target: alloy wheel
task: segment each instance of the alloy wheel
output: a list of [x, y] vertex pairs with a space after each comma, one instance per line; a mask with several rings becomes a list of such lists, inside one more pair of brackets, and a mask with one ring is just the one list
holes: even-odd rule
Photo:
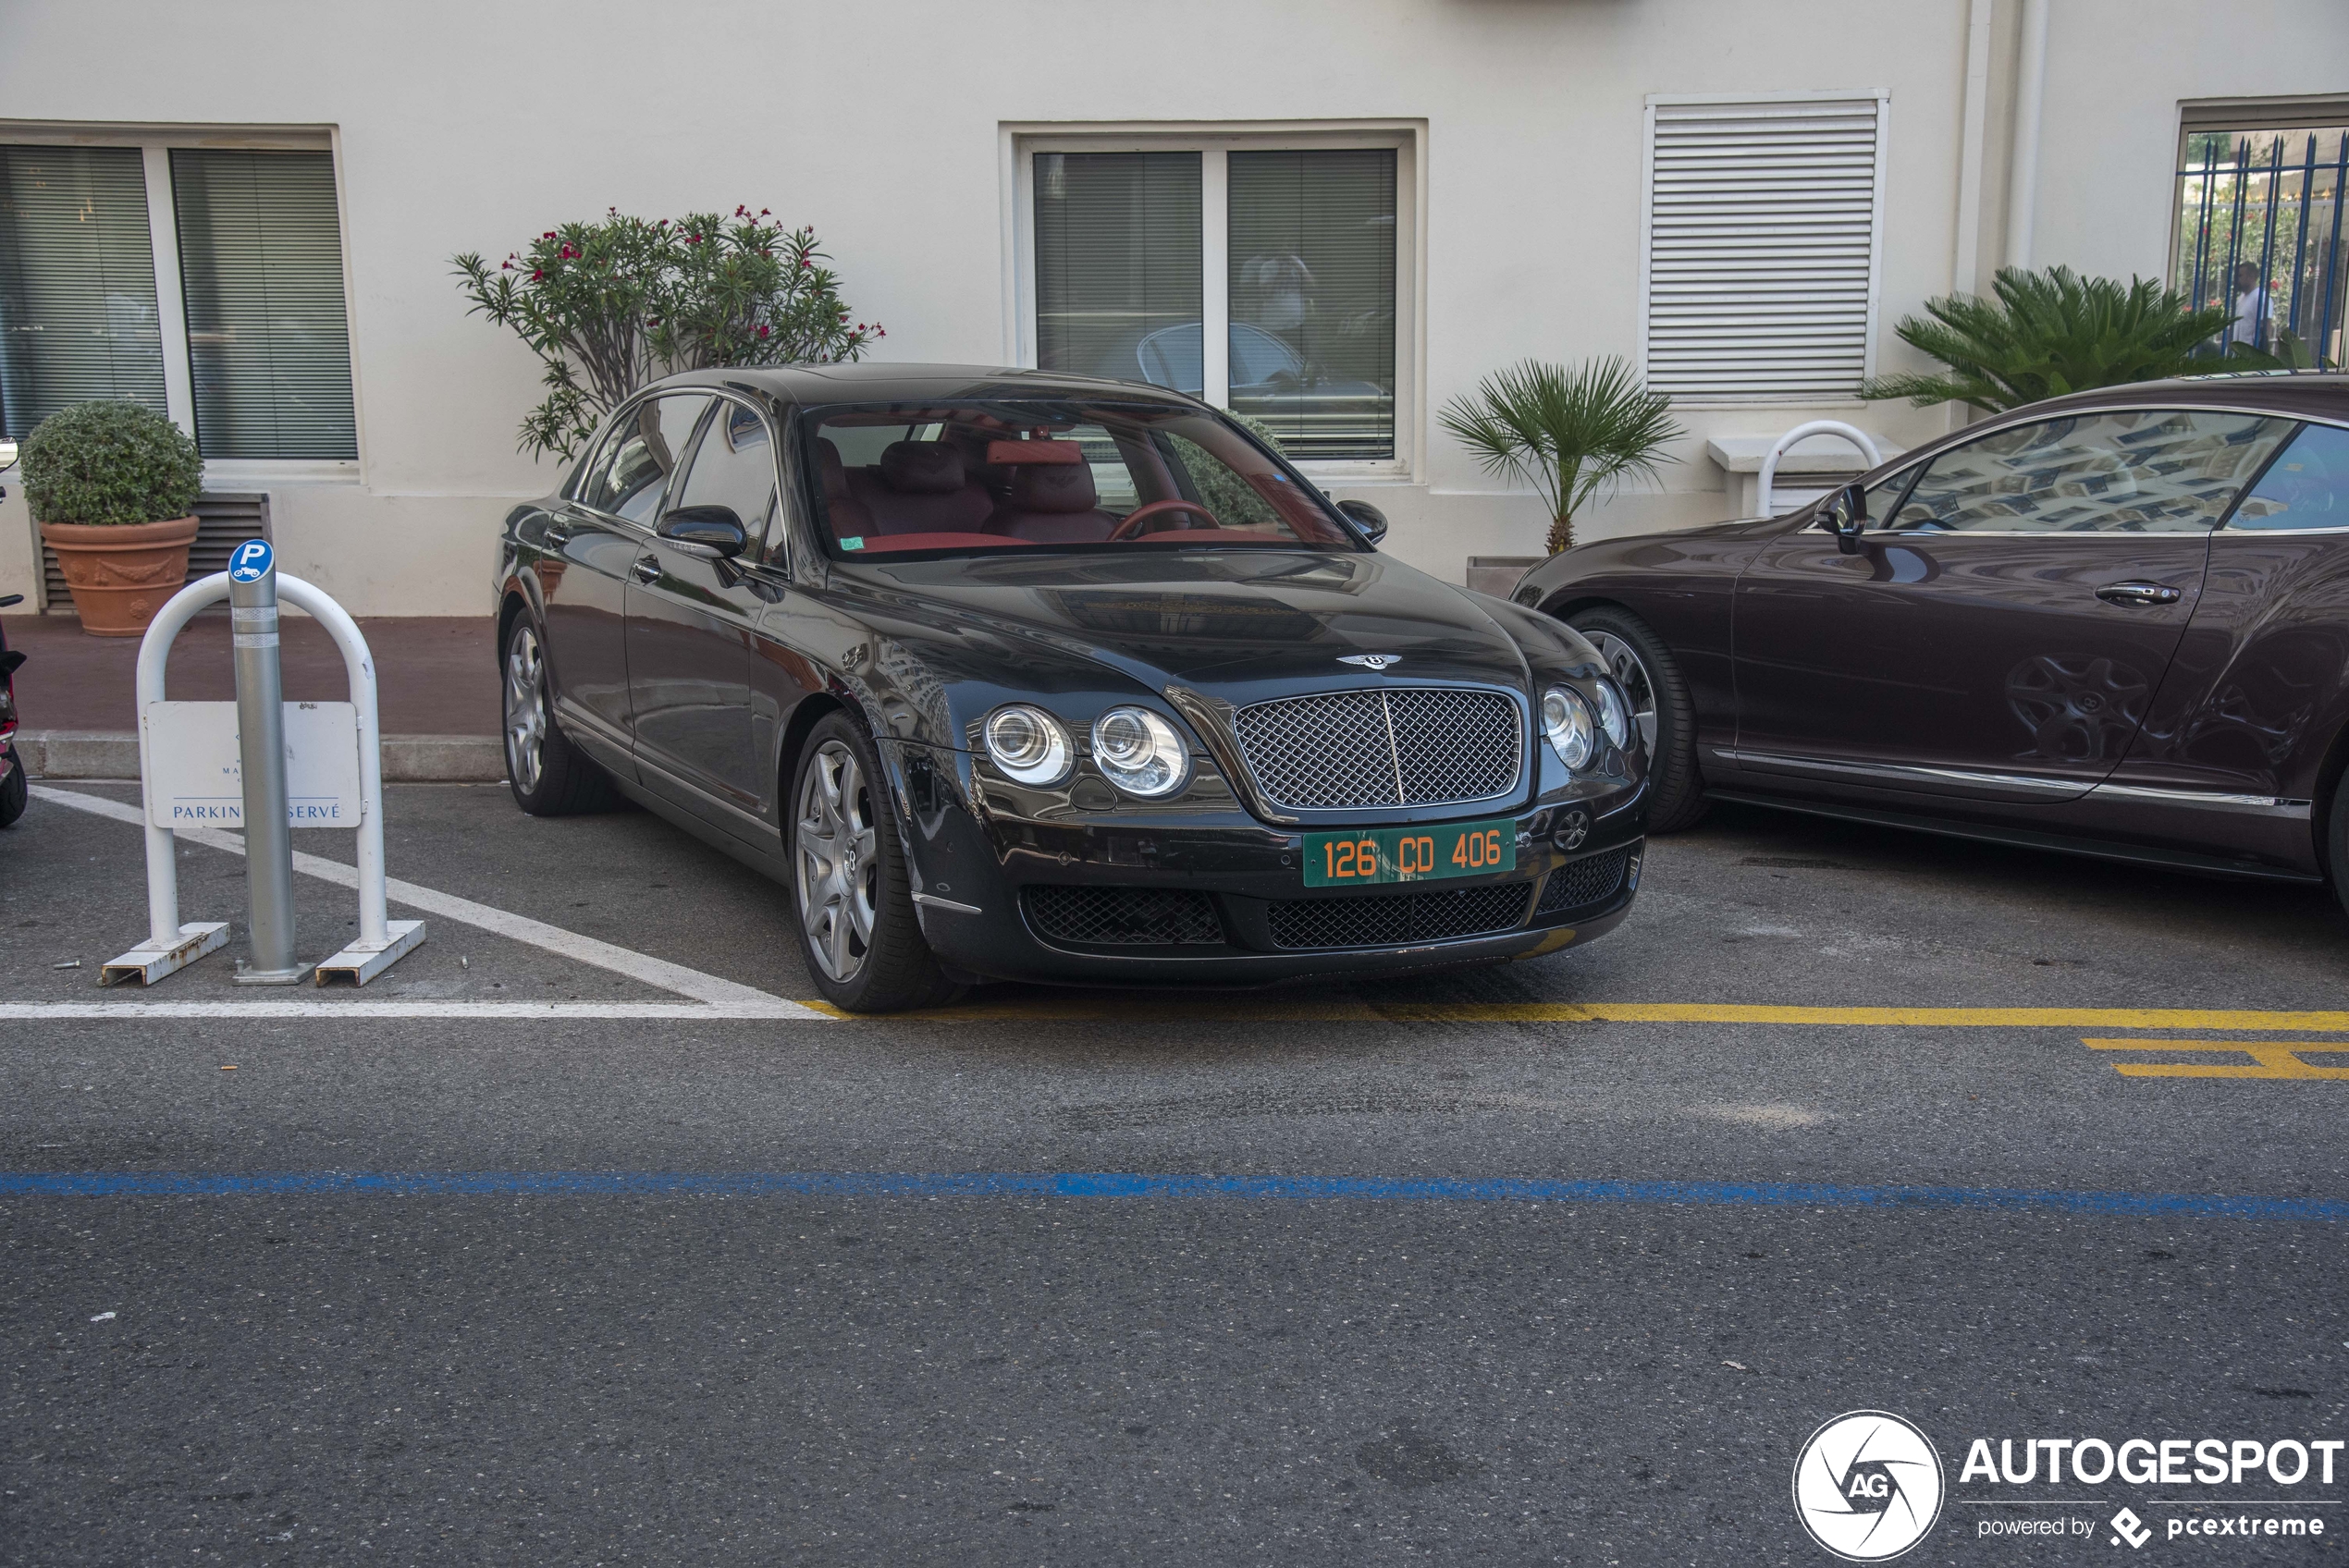
[[880, 872], [873, 797], [854, 751], [836, 740], [822, 744], [804, 775], [796, 808], [797, 894], [802, 924], [813, 953], [830, 979], [842, 983], [854, 977], [864, 964], [873, 938]]
[[1632, 709], [1632, 717], [1642, 738], [1646, 753], [1652, 759], [1655, 754], [1658, 729], [1656, 696], [1649, 672], [1630, 643], [1609, 632], [1589, 629], [1581, 633], [1595, 648]]
[[543, 774], [547, 719], [544, 658], [533, 628], [525, 622], [518, 627], [509, 647], [504, 680], [504, 728], [510, 775], [515, 787], [526, 795], [536, 789]]

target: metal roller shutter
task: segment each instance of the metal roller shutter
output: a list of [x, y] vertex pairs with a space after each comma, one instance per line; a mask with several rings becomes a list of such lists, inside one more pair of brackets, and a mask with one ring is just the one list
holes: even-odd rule
[[1869, 374], [1881, 222], [1886, 102], [1880, 94], [1846, 97], [1703, 103], [1652, 101], [1643, 278], [1643, 359], [1648, 385], [1676, 397], [1708, 401], [1826, 401], [1850, 399]]

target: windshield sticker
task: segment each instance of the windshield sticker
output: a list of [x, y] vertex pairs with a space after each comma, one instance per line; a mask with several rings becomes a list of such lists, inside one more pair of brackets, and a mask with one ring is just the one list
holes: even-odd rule
[[865, 540], [863, 536], [850, 536], [840, 541], [841, 546], [843, 550], [860, 550], [864, 547]]

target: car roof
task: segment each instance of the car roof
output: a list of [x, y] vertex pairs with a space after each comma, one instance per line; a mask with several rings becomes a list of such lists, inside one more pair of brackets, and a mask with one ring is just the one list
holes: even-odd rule
[[866, 361], [697, 371], [664, 378], [659, 386], [727, 386], [758, 390], [788, 403], [811, 404], [1076, 397], [1093, 398], [1112, 395], [1187, 407], [1199, 406], [1192, 398], [1150, 385], [1056, 372], [1011, 367]]
[[2213, 374], [2097, 388], [2048, 399], [2007, 411], [2001, 418], [2056, 413], [2079, 406], [2190, 406], [2238, 408], [2294, 417], [2310, 417], [2338, 421], [2349, 419], [2349, 374], [2306, 371], [2269, 371]]

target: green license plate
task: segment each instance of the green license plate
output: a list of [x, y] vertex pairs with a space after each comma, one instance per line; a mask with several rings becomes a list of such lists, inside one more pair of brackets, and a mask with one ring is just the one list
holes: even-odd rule
[[1304, 841], [1304, 883], [1307, 888], [1361, 886], [1420, 881], [1484, 875], [1511, 870], [1516, 866], [1516, 825], [1512, 819], [1494, 819], [1433, 828], [1399, 827], [1306, 834]]

